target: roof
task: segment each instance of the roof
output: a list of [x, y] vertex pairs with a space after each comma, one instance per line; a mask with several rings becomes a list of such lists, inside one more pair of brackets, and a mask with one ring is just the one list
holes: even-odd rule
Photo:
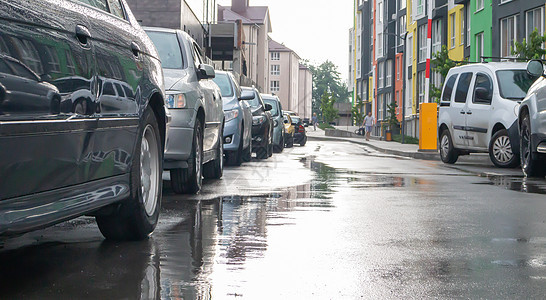
[[306, 65], [300, 64], [299, 65], [299, 69], [302, 70], [309, 70], [309, 69]]
[[270, 38], [269, 39], [269, 51], [272, 52], [291, 52], [295, 54], [298, 58], [300, 58], [298, 54], [296, 52], [282, 44], [275, 41]]
[[271, 25], [269, 13], [269, 7], [265, 6], [251, 6], [247, 7], [245, 11], [241, 12], [236, 12], [231, 9], [231, 6], [224, 6], [218, 5], [218, 22], [234, 22], [238, 20], [242, 20], [243, 24], [269, 24], [269, 32], [271, 32]]
[[527, 63], [521, 62], [490, 62], [486, 63], [475, 63], [464, 65], [458, 67], [452, 68], [455, 70], [479, 67], [482, 67], [491, 70], [491, 71], [504, 70], [519, 69], [526, 70], [527, 66]]

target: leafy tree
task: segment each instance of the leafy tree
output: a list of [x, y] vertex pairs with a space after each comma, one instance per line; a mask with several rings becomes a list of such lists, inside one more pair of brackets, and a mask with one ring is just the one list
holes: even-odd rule
[[442, 82], [438, 84], [439, 88], [433, 85], [430, 86], [430, 97], [438, 102], [441, 96], [442, 89], [443, 83], [450, 69], [466, 62], [458, 62], [453, 60], [449, 58], [449, 54], [448, 49], [444, 44], [441, 50], [433, 54], [432, 66], [432, 70], [441, 74]]
[[313, 99], [313, 110], [320, 118], [321, 114], [321, 98], [326, 92], [331, 93], [334, 98], [339, 102], [349, 102], [350, 94], [347, 89], [347, 85], [343, 83], [336, 65], [328, 60], [319, 65], [313, 65], [308, 62], [303, 63], [309, 68], [312, 73], [313, 87], [312, 95]]
[[327, 92], [325, 92], [322, 96], [320, 100], [321, 105], [320, 108], [324, 122], [329, 123], [334, 121], [334, 120], [338, 118], [338, 114], [339, 112], [338, 110], [334, 108], [335, 98], [331, 93]]
[[363, 110], [364, 104], [360, 96], [357, 96], [357, 103], [351, 108], [351, 112], [354, 124], [358, 126], [359, 126], [363, 123], [364, 119], [364, 112]]
[[530, 35], [528, 40], [524, 39], [522, 43], [515, 41], [515, 49], [512, 49], [512, 54], [517, 55], [517, 57], [528, 60], [535, 59], [540, 59], [546, 55], [546, 50], [542, 48], [546, 40], [546, 35], [540, 36], [536, 28]]

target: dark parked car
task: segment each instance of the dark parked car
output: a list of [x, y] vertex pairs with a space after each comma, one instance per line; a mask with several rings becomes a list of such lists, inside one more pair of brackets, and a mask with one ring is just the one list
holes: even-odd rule
[[220, 89], [212, 80], [216, 76], [213, 67], [203, 63], [202, 52], [194, 40], [185, 31], [160, 28], [145, 28], [146, 31], [154, 43], [160, 56], [165, 77], [165, 83], [167, 98], [166, 103], [172, 115], [172, 120], [169, 131], [165, 154], [164, 169], [170, 170], [171, 180], [171, 186], [176, 193], [197, 193], [201, 189], [203, 177], [217, 179], [223, 176], [223, 154], [222, 135], [224, 123], [224, 116], [222, 99]]
[[239, 166], [244, 161], [250, 161], [252, 152], [252, 115], [251, 108], [241, 96], [241, 89], [237, 82], [231, 73], [222, 71], [218, 71], [213, 81], [219, 86], [222, 94], [225, 123], [223, 134], [224, 144], [224, 149], [227, 165]]
[[291, 116], [292, 122], [295, 128], [294, 138], [293, 143], [301, 144], [300, 145], [300, 146], [304, 146], [305, 145], [307, 141], [306, 130], [302, 120], [299, 116]]
[[265, 104], [259, 93], [255, 88], [243, 87], [241, 98], [250, 100], [244, 100], [251, 106], [253, 118], [252, 135], [252, 139], [253, 143], [252, 148], [259, 159], [266, 159], [272, 156], [273, 152], [272, 136], [273, 132], [273, 121], [270, 111], [273, 107], [269, 104]]
[[[48, 226], [86, 214], [95, 216], [100, 230], [107, 239], [136, 240], [146, 238], [154, 229], [158, 220], [162, 190], [161, 174], [168, 116], [164, 103], [163, 77], [157, 52], [124, 1], [52, 1], [0, 0], [0, 217], [0, 236], [9, 236]], [[123, 93], [123, 99], [110, 99], [102, 82], [120, 85], [113, 86], [117, 97]], [[112, 101], [124, 102], [123, 105], [109, 105]]]
[[279, 153], [283, 151], [285, 146], [285, 135], [284, 120], [282, 112], [282, 108], [281, 103], [278, 97], [273, 95], [261, 94], [262, 98], [266, 104], [270, 104], [273, 108], [269, 111], [272, 117], [273, 121], [273, 136], [272, 140], [273, 144], [273, 152]]

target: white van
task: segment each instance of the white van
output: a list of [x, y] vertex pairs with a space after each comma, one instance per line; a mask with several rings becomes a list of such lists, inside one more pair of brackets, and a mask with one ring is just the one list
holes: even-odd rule
[[517, 120], [518, 116], [519, 104], [526, 95], [527, 91], [537, 78], [528, 74], [526, 70], [526, 63], [497, 62], [472, 64], [453, 68], [449, 71], [445, 81], [440, 102], [438, 130], [439, 134], [441, 158], [443, 162], [451, 164], [455, 163], [460, 155], [467, 155], [471, 153], [488, 152], [492, 162], [498, 167], [516, 167], [520, 164], [519, 151], [519, 136]]

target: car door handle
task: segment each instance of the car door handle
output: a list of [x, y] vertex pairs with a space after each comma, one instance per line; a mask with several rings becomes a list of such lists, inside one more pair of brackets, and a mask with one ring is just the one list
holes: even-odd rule
[[75, 31], [76, 37], [81, 44], [83, 45], [87, 45], [88, 43], [88, 41], [91, 37], [91, 35], [87, 27], [82, 25], [77, 25]]
[[140, 50], [141, 52], [140, 47], [136, 42], [132, 42], [131, 45], [131, 51], [132, 51], [134, 56], [137, 57], [139, 57], [140, 52]]
[[468, 115], [472, 115], [472, 111], [467, 111], [466, 114]]
[[459, 113], [464, 115], [465, 113], [465, 111], [459, 111], [461, 112]]

